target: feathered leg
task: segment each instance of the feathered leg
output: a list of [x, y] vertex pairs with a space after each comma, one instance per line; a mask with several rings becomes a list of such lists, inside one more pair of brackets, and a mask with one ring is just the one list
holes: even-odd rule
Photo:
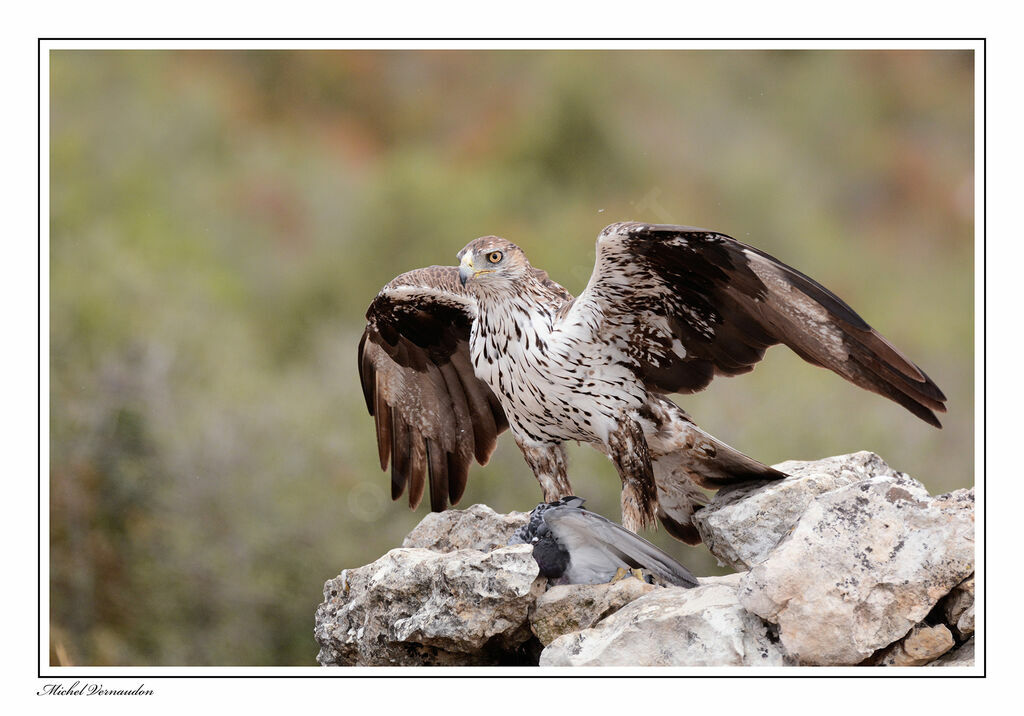
[[542, 489], [544, 502], [551, 502], [573, 494], [567, 475], [567, 463], [565, 449], [561, 444], [528, 444], [516, 437], [516, 442], [523, 454], [524, 458], [536, 477]]
[[605, 447], [607, 454], [615, 465], [622, 482], [621, 504], [622, 508], [622, 523], [625, 528], [635, 532], [654, 523], [657, 498], [654, 476], [649, 449], [642, 426], [630, 417], [624, 417], [619, 420], [616, 428], [609, 432], [608, 439]]

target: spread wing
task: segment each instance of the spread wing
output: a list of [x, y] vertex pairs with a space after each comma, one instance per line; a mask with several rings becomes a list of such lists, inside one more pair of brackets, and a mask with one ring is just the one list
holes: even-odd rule
[[506, 416], [489, 387], [474, 375], [467, 342], [476, 312], [475, 299], [459, 284], [457, 268], [436, 266], [404, 273], [386, 285], [367, 309], [367, 325], [359, 345], [359, 372], [366, 405], [375, 422], [381, 467], [386, 470], [390, 458], [392, 499], [399, 499], [408, 484], [410, 506], [416, 508], [424, 494], [425, 476], [429, 475], [431, 510], [440, 511], [461, 499], [473, 457], [483, 466], [495, 448], [497, 435], [507, 427]]
[[707, 386], [716, 374], [734, 375], [750, 371], [772, 344], [785, 344], [810, 363], [830, 369], [856, 385], [890, 398], [933, 426], [942, 427], [933, 411], [945, 412], [945, 396], [928, 376], [829, 290], [807, 276], [764, 253], [724, 235], [692, 227], [624, 223], [607, 226], [598, 238], [596, 266], [586, 289], [568, 310], [567, 320], [594, 327], [594, 339], [608, 342], [624, 355], [624, 361], [649, 388], [665, 392], [695, 392]]
[[689, 587], [699, 586], [697, 580], [689, 570], [665, 552], [643, 538], [596, 513], [570, 506], [551, 507], [542, 513], [545, 522], [563, 548], [570, 552], [570, 570], [575, 574], [582, 572], [594, 575], [596, 581], [607, 581], [607, 575], [612, 574], [620, 567], [641, 568], [676, 586]]

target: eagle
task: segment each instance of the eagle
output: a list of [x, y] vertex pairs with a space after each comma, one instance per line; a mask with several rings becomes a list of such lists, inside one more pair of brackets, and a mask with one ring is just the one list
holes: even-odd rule
[[531, 511], [529, 521], [514, 533], [508, 544], [531, 544], [541, 575], [548, 578], [550, 584], [599, 584], [617, 580], [630, 573], [646, 581], [688, 588], [699, 586], [697, 579], [687, 568], [665, 552], [645, 539], [596, 513], [583, 509], [584, 499], [574, 496], [568, 496], [551, 503], [541, 503]]
[[626, 222], [608, 225], [597, 237], [595, 266], [586, 288], [576, 298], [529, 262], [520, 247], [498, 236], [477, 237], [458, 252], [459, 266], [433, 266], [404, 273], [387, 284], [371, 302], [358, 349], [359, 374], [367, 409], [374, 419], [381, 470], [390, 470], [392, 499], [398, 500], [407, 488], [410, 507], [416, 509], [428, 484], [431, 510], [440, 512], [461, 499], [473, 459], [485, 466], [500, 434], [508, 427], [549, 503], [572, 494], [564, 445], [568, 441], [587, 443], [608, 455], [620, 476], [622, 524], [634, 533], [659, 521], [672, 536], [692, 544], [701, 542], [691, 515], [708, 500], [702, 489], [786, 476], [709, 435], [667, 395], [704, 390], [716, 375], [733, 376], [750, 371], [772, 345], [783, 343], [809, 363], [830, 369], [857, 386], [889, 398], [936, 428], [947, 400], [935, 382], [837, 296], [811, 278], [762, 251], [717, 232], [693, 227]]

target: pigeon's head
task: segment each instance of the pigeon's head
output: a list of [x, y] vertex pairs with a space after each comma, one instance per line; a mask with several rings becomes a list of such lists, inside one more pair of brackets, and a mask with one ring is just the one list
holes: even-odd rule
[[557, 507], [581, 508], [585, 501], [584, 499], [570, 495], [548, 503], [540, 503], [531, 511], [529, 521], [518, 529], [508, 541], [507, 545], [522, 544], [535, 544], [543, 537], [549, 533], [549, 529], [544, 520], [543, 514], [548, 510]]
[[546, 505], [549, 507], [565, 506], [573, 508], [582, 508], [585, 503], [585, 499], [572, 495], [568, 495]]
[[480, 289], [487, 287], [509, 287], [525, 277], [530, 272], [530, 265], [523, 251], [513, 243], [496, 236], [487, 236], [473, 240], [457, 254], [460, 264], [460, 281], [462, 285]]

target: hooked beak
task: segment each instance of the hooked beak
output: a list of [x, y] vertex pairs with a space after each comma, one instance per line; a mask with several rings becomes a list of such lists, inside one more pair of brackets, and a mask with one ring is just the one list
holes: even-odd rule
[[459, 269], [459, 278], [461, 286], [465, 286], [468, 279], [474, 276], [476, 272], [472, 262], [472, 255], [468, 252], [462, 257]]

